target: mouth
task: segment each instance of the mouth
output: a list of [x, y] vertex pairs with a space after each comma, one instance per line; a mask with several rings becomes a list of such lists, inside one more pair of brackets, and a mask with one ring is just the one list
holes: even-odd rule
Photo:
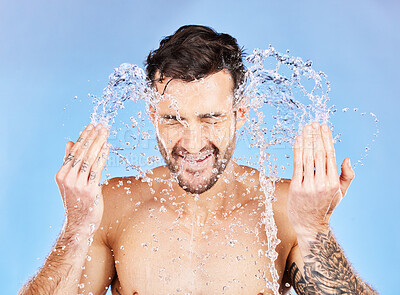
[[203, 153], [194, 155], [193, 154], [189, 154], [183, 155], [178, 154], [178, 159], [182, 162], [182, 166], [185, 167], [193, 169], [194, 168], [197, 170], [203, 169], [212, 164], [213, 155], [214, 155], [213, 151], [208, 151]]
[[210, 157], [214, 153], [211, 151], [209, 151], [204, 153], [196, 155], [188, 154], [190, 155], [180, 155], [178, 156], [184, 160], [184, 161], [192, 164], [201, 163], [203, 162]]

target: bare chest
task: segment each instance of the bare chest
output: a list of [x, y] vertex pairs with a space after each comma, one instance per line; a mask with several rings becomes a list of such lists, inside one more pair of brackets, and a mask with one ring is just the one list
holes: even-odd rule
[[[242, 218], [238, 217], [228, 220], [216, 220], [207, 225], [199, 224], [195, 221], [190, 222], [155, 214], [135, 223], [127, 223], [122, 230], [120, 237], [113, 246], [114, 257], [118, 278], [114, 283], [114, 287], [122, 294], [188, 294], [268, 294], [267, 282], [272, 281], [269, 265], [270, 261], [265, 255], [267, 248], [265, 231], [257, 218]], [[276, 250], [281, 252], [275, 265], [279, 273], [283, 273], [286, 259], [284, 246]]]

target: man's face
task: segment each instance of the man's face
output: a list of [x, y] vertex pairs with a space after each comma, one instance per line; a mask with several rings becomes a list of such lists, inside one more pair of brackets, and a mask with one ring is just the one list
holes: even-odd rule
[[220, 71], [201, 80], [190, 82], [172, 79], [168, 84], [169, 79], [165, 78], [163, 83], [156, 83], [157, 91], [165, 94], [163, 99], [156, 106], [152, 118], [158, 132], [157, 138], [160, 151], [168, 167], [177, 177], [179, 185], [185, 190], [194, 194], [200, 194], [211, 188], [215, 184], [227, 165], [233, 153], [235, 145], [236, 115], [232, 107], [233, 93], [233, 82], [230, 74], [223, 71]]

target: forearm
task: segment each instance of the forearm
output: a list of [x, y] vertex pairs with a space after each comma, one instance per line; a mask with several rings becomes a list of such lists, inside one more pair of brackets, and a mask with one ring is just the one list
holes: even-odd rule
[[20, 290], [19, 295], [48, 294], [78, 294], [78, 284], [80, 280], [84, 263], [88, 252], [89, 246], [88, 237], [89, 239], [89, 230], [70, 230], [64, 229], [60, 235], [56, 244], [46, 260], [43, 266], [37, 274]]
[[330, 228], [312, 232], [306, 232], [298, 235], [298, 242], [303, 257], [304, 265], [304, 281], [306, 286], [307, 294], [379, 294], [375, 291], [359, 277], [346, 258], [343, 251], [337, 242]]

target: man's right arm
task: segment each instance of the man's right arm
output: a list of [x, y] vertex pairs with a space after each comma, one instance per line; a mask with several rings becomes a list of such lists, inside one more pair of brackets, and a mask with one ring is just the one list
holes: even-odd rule
[[[90, 246], [88, 242], [89, 236], [88, 232], [77, 232], [71, 233], [67, 231], [63, 231], [41, 270], [20, 290], [19, 295], [42, 294], [90, 294], [89, 292], [95, 294], [105, 294], [108, 287], [114, 275], [114, 262], [111, 250], [103, 243], [101, 235], [101, 231], [97, 231]], [[82, 292], [87, 289], [88, 292]]]
[[106, 258], [105, 245], [100, 245], [98, 237], [102, 231], [96, 232], [102, 221], [104, 204], [103, 203], [102, 186], [100, 185], [101, 175], [108, 156], [109, 148], [107, 144], [108, 130], [100, 125], [95, 128], [90, 123], [81, 134], [76, 143], [68, 142], [63, 165], [56, 175], [56, 180], [64, 205], [66, 217], [63, 229], [53, 249], [40, 270], [20, 291], [19, 295], [42, 294], [78, 294], [78, 285], [80, 281], [88, 253], [93, 249]]

